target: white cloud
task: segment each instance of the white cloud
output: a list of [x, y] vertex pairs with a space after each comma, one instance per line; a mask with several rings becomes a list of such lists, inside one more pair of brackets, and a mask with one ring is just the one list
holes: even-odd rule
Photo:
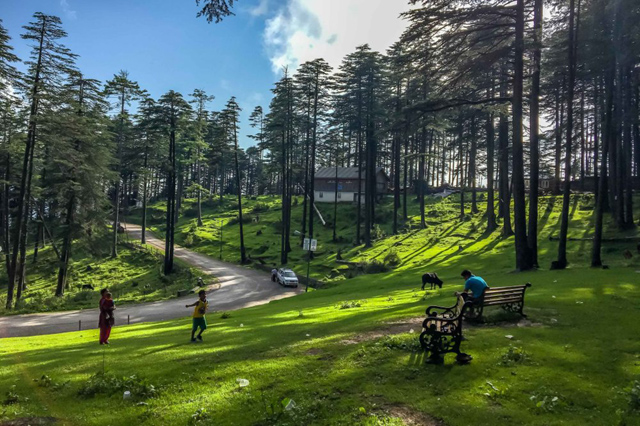
[[252, 8], [248, 9], [249, 14], [254, 17], [259, 17], [267, 14], [267, 13], [269, 9], [269, 0], [259, 0], [258, 4]]
[[71, 20], [75, 20], [77, 17], [77, 13], [76, 11], [71, 9], [67, 1], [68, 0], [60, 0], [60, 4], [66, 17]]
[[406, 26], [406, 22], [399, 18], [399, 14], [410, 8], [406, 0], [286, 0], [286, 5], [282, 6], [273, 17], [267, 20], [263, 36], [267, 53], [271, 61], [273, 70], [278, 75], [284, 65], [294, 70], [300, 63], [322, 57], [335, 67], [339, 66], [344, 56], [354, 51], [357, 46], [367, 43], [375, 50], [383, 52], [399, 38]]

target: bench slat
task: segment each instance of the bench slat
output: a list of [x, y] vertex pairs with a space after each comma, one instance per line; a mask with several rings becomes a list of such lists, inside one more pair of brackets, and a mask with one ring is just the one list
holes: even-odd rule
[[511, 292], [524, 293], [526, 289], [526, 287], [521, 287], [523, 288], [495, 288], [489, 289], [484, 293], [487, 294], [492, 294], [509, 293]]
[[508, 299], [498, 300], [486, 302], [485, 301], [484, 306], [491, 306], [507, 304], [514, 303], [518, 303], [523, 301], [523, 299], [519, 298], [515, 298], [513, 299]]
[[500, 295], [485, 295], [484, 300], [485, 301], [493, 300], [497, 299], [506, 298], [523, 298], [523, 294], [502, 294]]
[[508, 289], [525, 289], [531, 286], [524, 284], [526, 285], [507, 286], [497, 287], [493, 287], [488, 290], [488, 291], [492, 291]]
[[518, 290], [512, 290], [514, 291], [510, 291], [490, 292], [485, 292], [485, 297], [490, 296], [498, 296], [508, 294], [513, 294], [522, 295], [526, 292]]

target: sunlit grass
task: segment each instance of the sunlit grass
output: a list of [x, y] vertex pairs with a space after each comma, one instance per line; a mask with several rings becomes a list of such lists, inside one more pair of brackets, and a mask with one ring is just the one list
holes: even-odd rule
[[[454, 205], [435, 207], [449, 211], [427, 230], [413, 229], [402, 235], [379, 240], [371, 249], [323, 243], [313, 272], [319, 278], [335, 267], [335, 251], [343, 246], [343, 258], [356, 261], [382, 255], [392, 247], [404, 262], [390, 272], [344, 279], [318, 291], [231, 313], [228, 319], [220, 319], [221, 313], [210, 313], [204, 344], [189, 344], [190, 319], [115, 327], [110, 348], [97, 346], [97, 330], [39, 337], [0, 340], [0, 399], [15, 384], [15, 394], [31, 399], [3, 407], [0, 418], [55, 416], [65, 424], [161, 425], [188, 424], [199, 409], [207, 410], [201, 424], [229, 425], [280, 424], [301, 425], [402, 424], [400, 418], [392, 419], [393, 407], [443, 420], [447, 425], [638, 425], [638, 414], [629, 410], [630, 389], [640, 374], [640, 323], [637, 319], [640, 308], [640, 266], [634, 242], [605, 243], [604, 256], [611, 269], [588, 269], [590, 241], [570, 241], [568, 271], [548, 271], [558, 243], [547, 238], [557, 235], [560, 203], [556, 201], [545, 222], [544, 211], [554, 199], [542, 199], [541, 210], [540, 270], [514, 274], [513, 238], [501, 239], [499, 231], [485, 235], [481, 214], [459, 222]], [[487, 325], [466, 327], [463, 350], [475, 358], [469, 366], [455, 365], [451, 356], [442, 368], [424, 364], [424, 355], [393, 344], [384, 336], [391, 333], [392, 323], [414, 318], [394, 339], [409, 344], [416, 343], [425, 306], [454, 304], [453, 291], [461, 289], [460, 268], [470, 268], [495, 286], [532, 282], [524, 307], [529, 321], [522, 323], [495, 308], [490, 310]], [[81, 399], [77, 392], [91, 375], [101, 371], [104, 359], [107, 372], [120, 376], [136, 375], [160, 388], [155, 398], [123, 401], [121, 393]], [[591, 236], [590, 210], [581, 210], [578, 203], [573, 215], [571, 236]], [[278, 256], [279, 235], [263, 232], [263, 239], [247, 238], [250, 249], [267, 245], [266, 256]], [[435, 270], [445, 282], [443, 290], [419, 292], [421, 273]], [[275, 199], [272, 210], [260, 213], [260, 222], [247, 225], [248, 230], [267, 229], [280, 216]], [[235, 260], [234, 224], [224, 227], [226, 260]], [[213, 240], [194, 241], [193, 249], [217, 255], [216, 234], [212, 227]], [[272, 410], [286, 398], [294, 399], [297, 408], [278, 417]], [[69, 383], [57, 389], [39, 387], [36, 381], [45, 373], [57, 384]], [[527, 354], [522, 361], [510, 362], [508, 356], [510, 346]], [[345, 302], [358, 300], [362, 306], [340, 309]], [[241, 389], [235, 381], [240, 378], [250, 380], [250, 386]], [[193, 218], [180, 223], [181, 233], [192, 226]], [[217, 215], [213, 208], [206, 211], [210, 221]], [[631, 260], [623, 257], [625, 249], [634, 252]], [[619, 235], [609, 226], [607, 236]], [[225, 217], [232, 218], [234, 213], [224, 210]], [[297, 248], [291, 257], [303, 256]], [[330, 235], [330, 230], [322, 229], [320, 235]], [[350, 206], [341, 206], [346, 217]], [[353, 235], [345, 224], [344, 235]]]

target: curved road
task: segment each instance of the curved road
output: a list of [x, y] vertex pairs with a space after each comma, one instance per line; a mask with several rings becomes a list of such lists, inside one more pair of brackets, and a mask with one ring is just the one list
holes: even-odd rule
[[[196, 253], [176, 245], [175, 250], [175, 257], [181, 259], [206, 273], [217, 277], [221, 286], [218, 290], [209, 291], [208, 296], [211, 311], [226, 311], [259, 305], [298, 294], [304, 290], [284, 288], [270, 280], [269, 274], [248, 268], [219, 261], [208, 256]], [[98, 316], [98, 309], [0, 317], [0, 338], [28, 336], [59, 333], [79, 330], [79, 321], [83, 330], [97, 328]], [[125, 323], [128, 314], [132, 323], [166, 320], [185, 317], [191, 314], [191, 309], [185, 309], [185, 304], [193, 302], [197, 296], [190, 295], [185, 297], [162, 301], [120, 306], [116, 313], [116, 325]], [[157, 239], [147, 231], [147, 244], [164, 251], [164, 241]], [[135, 239], [140, 239], [141, 229], [138, 225], [126, 224], [127, 232]]]

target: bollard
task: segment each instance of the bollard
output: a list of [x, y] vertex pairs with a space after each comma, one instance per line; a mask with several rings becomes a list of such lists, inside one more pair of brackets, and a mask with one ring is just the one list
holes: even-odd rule
[[81, 331], [81, 320], [79, 320], [79, 331]]
[[130, 315], [127, 315], [127, 324], [130, 325]]

